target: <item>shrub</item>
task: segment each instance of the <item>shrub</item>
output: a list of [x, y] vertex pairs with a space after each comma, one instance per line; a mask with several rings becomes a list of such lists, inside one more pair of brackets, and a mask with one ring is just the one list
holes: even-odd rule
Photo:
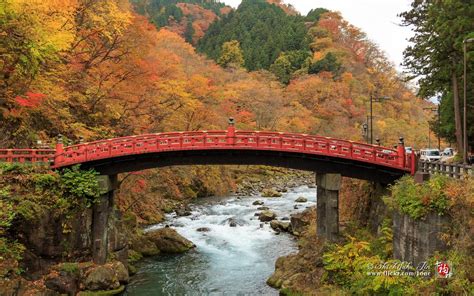
[[54, 188], [58, 186], [59, 180], [59, 178], [57, 174], [53, 173], [48, 173], [46, 174], [37, 174], [33, 175], [33, 180], [35, 184], [37, 189], [49, 189]]
[[94, 170], [81, 170], [79, 166], [74, 166], [74, 167], [66, 169], [62, 172], [60, 179], [62, 188], [69, 194], [73, 197], [79, 198], [83, 198], [87, 200], [87, 205], [90, 206], [99, 198], [101, 194], [99, 184], [97, 177], [100, 174]]
[[408, 215], [414, 219], [419, 219], [425, 217], [428, 212], [432, 211], [442, 215], [447, 213], [451, 206], [451, 204], [445, 192], [446, 185], [450, 182], [448, 178], [440, 175], [431, 178], [429, 181], [422, 184], [417, 184], [411, 176], [407, 176], [400, 179], [395, 185], [391, 187], [392, 195], [384, 199], [387, 204], [393, 208], [403, 213]]

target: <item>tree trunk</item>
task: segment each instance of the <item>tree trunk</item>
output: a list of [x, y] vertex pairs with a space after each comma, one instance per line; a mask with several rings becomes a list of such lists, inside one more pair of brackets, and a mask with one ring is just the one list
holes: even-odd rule
[[455, 126], [455, 131], [456, 141], [458, 152], [461, 156], [463, 153], [463, 147], [462, 130], [462, 126], [460, 109], [459, 92], [458, 87], [458, 83], [455, 71], [453, 69], [452, 73], [452, 77], [453, 97], [454, 110]]

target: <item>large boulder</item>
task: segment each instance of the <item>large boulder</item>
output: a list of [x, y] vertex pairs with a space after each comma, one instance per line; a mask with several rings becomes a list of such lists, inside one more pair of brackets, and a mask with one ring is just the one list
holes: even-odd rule
[[291, 215], [290, 222], [291, 226], [291, 230], [294, 235], [301, 235], [303, 231], [305, 231], [310, 224], [310, 223], [312, 219], [316, 220], [316, 209], [315, 207], [311, 207], [300, 213], [298, 213]]
[[276, 218], [276, 214], [274, 212], [267, 210], [266, 211], [262, 211], [259, 215], [259, 220], [263, 222], [266, 222], [274, 220]]
[[284, 222], [276, 220], [272, 220], [270, 223], [271, 228], [278, 232], [280, 231], [284, 231], [285, 232], [289, 231], [290, 226], [290, 222]]
[[178, 234], [176, 230], [168, 227], [167, 227], [151, 231], [146, 233], [146, 237], [152, 241], [161, 252], [168, 253], [183, 253], [196, 246], [192, 242]]
[[264, 189], [261, 194], [263, 198], [264, 197], [281, 197], [282, 195], [283, 194], [273, 189]]
[[61, 272], [62, 273], [52, 273], [46, 276], [44, 282], [47, 288], [63, 294], [73, 295], [77, 293], [78, 288], [76, 278], [70, 274]]
[[83, 283], [85, 289], [90, 291], [107, 290], [111, 290], [116, 289], [120, 287], [120, 283], [114, 269], [108, 265], [102, 265], [89, 269], [85, 275], [85, 279]]
[[159, 255], [160, 251], [154, 242], [147, 237], [145, 236], [140, 235], [133, 238], [132, 241], [131, 245], [131, 249], [141, 254], [146, 257], [150, 256], [154, 256]]

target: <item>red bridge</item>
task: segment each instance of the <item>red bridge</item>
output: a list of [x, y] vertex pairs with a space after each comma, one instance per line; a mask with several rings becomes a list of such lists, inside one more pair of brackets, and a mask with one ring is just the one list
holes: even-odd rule
[[325, 137], [303, 134], [236, 130], [232, 124], [227, 130], [215, 131], [172, 132], [116, 138], [85, 143], [64, 147], [62, 143], [57, 144], [55, 149], [0, 149], [0, 161], [25, 163], [50, 162], [52, 168], [58, 169], [80, 164], [84, 168], [94, 168], [102, 174], [107, 175], [173, 165], [213, 164], [251, 164], [276, 166], [325, 173], [337, 173], [348, 177], [390, 183], [408, 173], [415, 173], [415, 157], [410, 154], [406, 154], [402, 137], [396, 150], [384, 147]]

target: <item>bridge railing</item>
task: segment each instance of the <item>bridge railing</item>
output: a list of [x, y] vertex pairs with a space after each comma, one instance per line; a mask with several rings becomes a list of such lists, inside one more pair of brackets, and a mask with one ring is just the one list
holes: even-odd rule
[[431, 175], [435, 174], [439, 174], [447, 176], [458, 179], [463, 179], [469, 175], [474, 176], [474, 167], [469, 165], [459, 164], [451, 164], [443, 163], [438, 161], [434, 161], [420, 160], [418, 164], [418, 169], [423, 173], [427, 173]]
[[397, 168], [410, 171], [412, 167], [411, 158], [405, 155], [404, 149], [396, 150], [368, 144], [311, 135], [273, 132], [239, 131], [230, 129], [221, 131], [174, 132], [125, 137], [98, 141], [66, 147], [58, 145], [54, 163], [55, 168], [91, 161], [128, 155], [181, 150], [224, 149], [251, 149], [296, 152], [337, 157], [358, 160], [364, 162]]
[[48, 163], [54, 160], [55, 156], [56, 150], [52, 149], [0, 149], [0, 162], [8, 162], [31, 163]]

